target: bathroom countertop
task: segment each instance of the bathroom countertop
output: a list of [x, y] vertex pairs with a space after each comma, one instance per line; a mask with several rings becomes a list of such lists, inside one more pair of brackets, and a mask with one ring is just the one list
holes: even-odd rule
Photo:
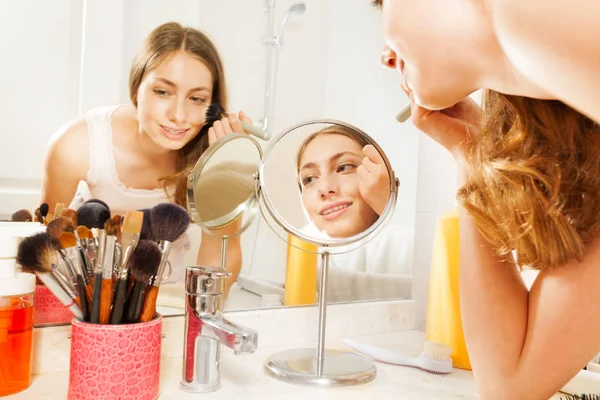
[[[216, 392], [204, 394], [192, 394], [184, 392], [179, 389], [182, 367], [182, 358], [174, 357], [161, 360], [161, 392], [160, 399], [277, 399], [284, 398], [288, 400], [312, 398], [310, 400], [325, 399], [383, 399], [438, 400], [449, 399], [476, 400], [475, 385], [471, 371], [455, 369], [450, 375], [435, 375], [413, 368], [377, 363], [378, 374], [374, 380], [363, 385], [329, 388], [318, 388], [288, 384], [267, 376], [263, 371], [263, 362], [271, 354], [281, 350], [314, 346], [314, 343], [291, 345], [260, 346], [253, 355], [234, 355], [230, 349], [221, 348], [221, 388]], [[28, 390], [6, 398], [11, 400], [48, 399], [65, 399], [68, 386], [68, 372], [52, 372], [34, 376], [32, 385]], [[415, 330], [354, 337], [365, 342], [388, 348], [412, 356], [418, 355], [423, 347], [424, 333]], [[329, 340], [326, 348], [349, 350], [341, 340]], [[556, 395], [551, 399], [559, 399], [567, 395]]]

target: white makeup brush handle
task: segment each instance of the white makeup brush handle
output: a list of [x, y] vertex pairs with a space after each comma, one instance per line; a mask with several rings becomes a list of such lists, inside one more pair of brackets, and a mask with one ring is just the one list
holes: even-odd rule
[[241, 121], [243, 127], [246, 132], [266, 141], [270, 139], [270, 133], [266, 132], [259, 128], [246, 121]]
[[410, 102], [404, 106], [398, 113], [396, 116], [396, 120], [402, 123], [406, 121], [411, 115], [411, 104]]

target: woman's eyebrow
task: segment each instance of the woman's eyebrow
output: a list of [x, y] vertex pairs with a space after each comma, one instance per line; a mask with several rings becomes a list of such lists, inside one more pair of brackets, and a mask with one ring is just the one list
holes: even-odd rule
[[382, 8], [382, 6], [383, 0], [372, 0], [371, 2], [372, 6], [376, 7], [380, 9]]
[[[344, 156], [349, 155], [357, 157], [361, 159], [363, 158], [363, 155], [350, 151], [344, 151], [337, 153], [330, 157], [328, 161], [329, 162], [333, 162], [338, 160]], [[309, 162], [305, 164], [300, 168], [300, 171], [311, 168], [317, 168], [317, 164], [313, 162]]]
[[[177, 85], [173, 82], [165, 78], [159, 77], [158, 76], [155, 80], [161, 82], [171, 87], [176, 88], [177, 88]], [[203, 86], [199, 86], [190, 90], [189, 92], [201, 91], [205, 91], [210, 92], [210, 91], [207, 87]]]

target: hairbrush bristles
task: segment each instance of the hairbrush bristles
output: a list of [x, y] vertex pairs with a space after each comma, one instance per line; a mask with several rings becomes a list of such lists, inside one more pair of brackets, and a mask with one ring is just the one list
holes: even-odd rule
[[149, 284], [151, 280], [156, 275], [162, 254], [157, 244], [150, 240], [140, 240], [137, 245], [136, 248], [132, 254], [130, 262], [131, 268], [131, 273], [134, 279]]
[[140, 240], [154, 240], [154, 238], [152, 234], [151, 221], [151, 217], [152, 209], [148, 208], [144, 208], [146, 209], [137, 210], [143, 213], [143, 217], [142, 226], [140, 233]]
[[60, 217], [51, 221], [46, 228], [46, 232], [54, 239], [58, 240], [59, 235], [63, 232], [73, 232], [76, 228], [76, 227], [69, 218]]
[[104, 229], [104, 225], [106, 221], [110, 218], [110, 210], [102, 204], [94, 202], [86, 203], [77, 209], [78, 215], [78, 224], [85, 226], [89, 229]]
[[73, 225], [77, 226], [81, 224], [78, 223], [78, 214], [76, 210], [68, 208], [69, 209], [65, 209], [61, 216], [61, 217], [70, 219], [73, 224]]
[[23, 210], [19, 210], [12, 214], [11, 219], [12, 222], [31, 222], [33, 221], [33, 217], [29, 211], [25, 209], [21, 209]]
[[152, 235], [156, 241], [164, 241], [173, 242], [179, 238], [187, 229], [190, 223], [190, 219], [188, 213], [183, 207], [170, 203], [162, 203], [157, 205], [152, 209], [150, 221], [152, 233]]
[[23, 269], [34, 272], [51, 272], [52, 265], [57, 263], [56, 253], [57, 247], [57, 243], [51, 236], [44, 232], [43, 232], [24, 238], [19, 245], [16, 259], [17, 263], [23, 267]]
[[41, 214], [44, 219], [47, 215], [49, 211], [49, 205], [46, 203], [42, 203], [39, 208]]
[[581, 395], [569, 395], [565, 398], [561, 397], [560, 400], [600, 400], [600, 394], [583, 394]]

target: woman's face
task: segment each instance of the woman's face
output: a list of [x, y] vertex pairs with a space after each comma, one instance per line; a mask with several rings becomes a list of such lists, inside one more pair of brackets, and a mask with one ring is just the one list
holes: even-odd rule
[[147, 72], [140, 85], [138, 92], [138, 116], [140, 127], [157, 145], [166, 150], [179, 150], [196, 136], [205, 123], [207, 109], [211, 102], [213, 89], [211, 72], [204, 63], [185, 52], [179, 51], [174, 53], [159, 65]]
[[359, 190], [356, 170], [363, 158], [362, 147], [352, 138], [338, 134], [323, 134], [313, 139], [306, 147], [301, 157], [299, 175], [301, 190], [302, 202], [311, 220], [320, 230], [324, 231], [331, 237], [346, 238], [363, 232], [377, 220], [378, 216], [362, 197]]
[[471, 37], [470, 32], [476, 32], [475, 18], [471, 9], [458, 3], [438, 0], [382, 0], [382, 12], [383, 30], [386, 46], [380, 60], [384, 66], [395, 69], [404, 76], [404, 86], [411, 91], [417, 104], [430, 109], [440, 109], [450, 107], [477, 89], [475, 83], [474, 67], [465, 55], [475, 44], [476, 40]]

